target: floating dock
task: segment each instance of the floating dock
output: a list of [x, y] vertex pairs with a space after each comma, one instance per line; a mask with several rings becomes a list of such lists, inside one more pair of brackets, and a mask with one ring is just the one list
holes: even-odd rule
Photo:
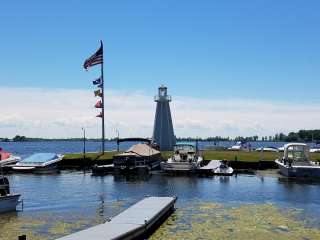
[[141, 239], [149, 234], [167, 217], [174, 211], [174, 204], [178, 197], [147, 197], [133, 205], [107, 222], [72, 234], [58, 239], [56, 240], [86, 240], [91, 239], [98, 240], [121, 239]]

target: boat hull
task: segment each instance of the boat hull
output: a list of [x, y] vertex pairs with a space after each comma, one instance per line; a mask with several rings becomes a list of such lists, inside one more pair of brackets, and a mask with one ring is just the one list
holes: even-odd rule
[[0, 196], [0, 213], [8, 212], [12, 211], [16, 211], [16, 206], [18, 205], [19, 201], [20, 194], [13, 194], [15, 195]]
[[229, 176], [233, 175], [234, 171], [233, 168], [230, 167], [226, 168], [219, 168], [221, 167], [218, 168], [213, 171], [214, 175], [225, 176]]
[[56, 164], [52, 164], [50, 165], [45, 166], [29, 167], [12, 167], [12, 169], [14, 172], [27, 173], [42, 174], [46, 174], [55, 173], [59, 172], [58, 165]]
[[177, 162], [161, 162], [160, 166], [161, 166], [162, 171], [167, 172], [171, 172], [180, 173], [178, 172], [184, 173], [193, 172], [197, 170], [197, 165], [192, 163], [187, 163], [181, 162], [183, 163]]
[[276, 161], [277, 164], [279, 168], [281, 174], [287, 177], [302, 178], [320, 178], [320, 166], [292, 166], [290, 167], [278, 161]]

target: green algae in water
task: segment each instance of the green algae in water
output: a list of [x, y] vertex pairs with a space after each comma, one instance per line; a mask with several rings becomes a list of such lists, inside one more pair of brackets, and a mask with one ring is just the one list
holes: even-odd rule
[[195, 204], [193, 207], [189, 206], [178, 210], [152, 235], [150, 239], [231, 239], [255, 239], [259, 240], [278, 239], [288, 239], [292, 240], [299, 239], [320, 239], [320, 229], [306, 226], [305, 221], [301, 221], [297, 220], [297, 216], [301, 211], [293, 208], [288, 211], [281, 210], [272, 204], [252, 205], [254, 204], [243, 205], [236, 207], [227, 207], [223, 205], [212, 203], [203, 203], [201, 204]]
[[106, 216], [112, 216], [125, 207], [126, 201], [117, 200], [110, 203], [106, 203], [99, 208], [97, 210], [93, 215], [86, 215], [79, 213], [72, 212], [64, 213], [66, 212], [58, 213], [43, 212], [33, 213], [13, 213], [1, 214], [0, 223], [0, 240], [17, 240], [19, 235], [26, 234], [28, 240], [52, 240], [89, 227], [105, 222]]

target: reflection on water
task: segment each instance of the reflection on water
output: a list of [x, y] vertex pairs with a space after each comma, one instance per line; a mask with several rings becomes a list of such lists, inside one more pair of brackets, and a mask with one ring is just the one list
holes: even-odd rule
[[1, 214], [0, 223], [0, 239], [11, 239], [16, 240], [19, 235], [26, 234], [29, 239], [54, 239], [72, 232], [105, 222], [107, 218], [112, 217], [148, 195], [157, 196], [178, 195], [177, 210], [153, 237], [155, 239], [170, 239], [174, 236], [180, 239], [212, 239], [212, 234], [221, 238], [239, 238], [243, 237], [249, 239], [255, 234], [261, 237], [263, 233], [270, 238], [312, 239], [319, 237], [320, 215], [320, 184], [316, 183], [289, 181], [279, 178], [276, 174], [260, 172], [256, 175], [239, 175], [231, 177], [213, 177], [169, 176], [158, 173], [142, 176], [118, 176], [108, 175], [103, 177], [93, 176], [79, 172], [62, 171], [59, 175], [8, 175], [14, 192], [21, 193], [24, 199], [24, 212]]

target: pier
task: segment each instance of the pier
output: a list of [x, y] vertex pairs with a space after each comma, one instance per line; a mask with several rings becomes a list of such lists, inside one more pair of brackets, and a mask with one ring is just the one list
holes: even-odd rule
[[118, 239], [139, 239], [149, 234], [167, 217], [173, 212], [175, 203], [178, 197], [147, 197], [133, 205], [107, 222], [66, 236], [56, 240], [82, 240], [93, 239], [97, 240]]

